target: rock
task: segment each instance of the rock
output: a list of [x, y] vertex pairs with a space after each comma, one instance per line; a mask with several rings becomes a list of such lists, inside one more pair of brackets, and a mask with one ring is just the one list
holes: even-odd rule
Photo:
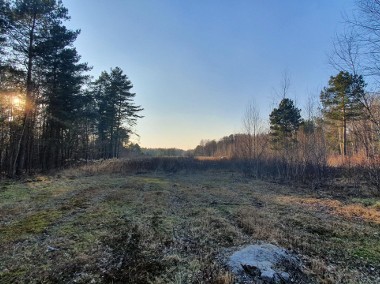
[[250, 245], [240, 250], [235, 252], [230, 256], [227, 264], [235, 275], [245, 276], [249, 275], [252, 279], [264, 281], [266, 283], [290, 283], [290, 274], [284, 271], [279, 270], [279, 268], [283, 262], [288, 262], [295, 263], [296, 259], [284, 249], [270, 244], [261, 244], [259, 245]]

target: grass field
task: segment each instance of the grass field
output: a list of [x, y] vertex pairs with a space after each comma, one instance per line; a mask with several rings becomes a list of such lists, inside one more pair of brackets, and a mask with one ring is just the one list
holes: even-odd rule
[[301, 187], [281, 185], [247, 178], [234, 171], [188, 171], [168, 173], [158, 171], [135, 174], [108, 173], [104, 174], [77, 169], [59, 173], [53, 176], [40, 176], [24, 181], [4, 181], [0, 183], [0, 283], [227, 283], [233, 283], [234, 279], [222, 260], [227, 253], [245, 245], [263, 241], [282, 246], [298, 255], [304, 263], [303, 271], [312, 283], [380, 283], [380, 199], [360, 197], [342, 189], [327, 188], [316, 191]]

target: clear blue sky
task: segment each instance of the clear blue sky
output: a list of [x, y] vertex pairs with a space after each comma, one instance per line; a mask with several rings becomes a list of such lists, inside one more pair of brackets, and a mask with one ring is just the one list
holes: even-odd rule
[[144, 147], [177, 147], [185, 149], [193, 148], [203, 139], [218, 139], [224, 136], [242, 131], [242, 118], [246, 105], [253, 100], [266, 122], [274, 102], [279, 103], [274, 91], [279, 88], [284, 71], [290, 75], [291, 82], [289, 97], [296, 100], [298, 107], [303, 108], [307, 97], [311, 95], [318, 96], [321, 88], [326, 85], [330, 75], [337, 73], [328, 64], [327, 55], [331, 49], [333, 36], [343, 28], [342, 13], [351, 13], [355, 0], [153, 0], [62, 0], [72, 18], [67, 25], [71, 28], [81, 29], [81, 33], [75, 44], [83, 60], [93, 66], [92, 75], [96, 77], [103, 71], [118, 66], [128, 75], [134, 86], [133, 91], [137, 94], [135, 101], [144, 107], [144, 118], [139, 120], [135, 130], [140, 135], [139, 144]]

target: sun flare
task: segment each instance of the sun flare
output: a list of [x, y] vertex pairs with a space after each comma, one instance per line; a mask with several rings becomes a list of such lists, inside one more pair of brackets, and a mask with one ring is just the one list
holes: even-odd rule
[[25, 101], [21, 98], [18, 96], [12, 96], [11, 102], [14, 107], [22, 107], [24, 105]]

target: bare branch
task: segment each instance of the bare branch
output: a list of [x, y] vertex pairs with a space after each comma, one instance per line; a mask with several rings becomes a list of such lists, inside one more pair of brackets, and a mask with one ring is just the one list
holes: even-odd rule
[[339, 35], [337, 34], [333, 43], [333, 50], [329, 57], [329, 63], [332, 67], [338, 71], [347, 71], [355, 75], [361, 73], [360, 58], [360, 45], [358, 41], [359, 37], [357, 33], [353, 28], [349, 30], [345, 30], [343, 34]]

